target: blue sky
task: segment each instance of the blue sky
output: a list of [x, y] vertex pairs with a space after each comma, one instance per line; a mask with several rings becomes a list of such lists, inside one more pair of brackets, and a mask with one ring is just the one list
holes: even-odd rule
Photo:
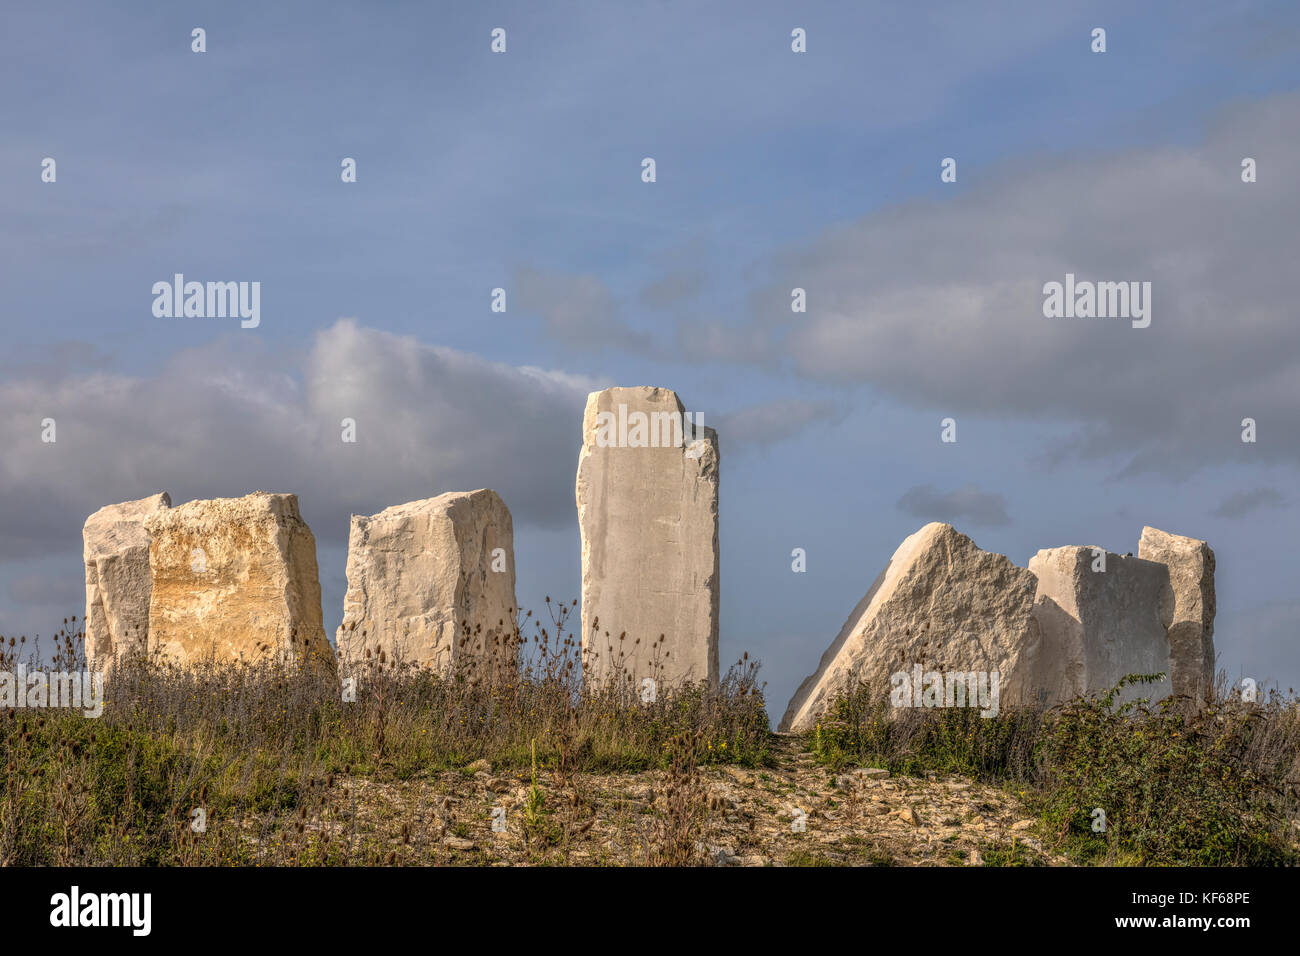
[[[903, 538], [929, 520], [945, 520], [1023, 565], [1037, 549], [1077, 543], [1133, 551], [1144, 523], [1209, 540], [1219, 559], [1217, 647], [1228, 674], [1300, 685], [1296, 475], [1300, 460], [1300, 342], [1293, 291], [1300, 142], [1300, 15], [1292, 4], [835, 3], [130, 4], [53, 3], [6, 5], [0, 21], [0, 302], [6, 334], [0, 373], [0, 633], [43, 633], [81, 607], [80, 524], [99, 505], [167, 490], [175, 500], [294, 490], [318, 540], [327, 631], [340, 619], [348, 516], [451, 490], [495, 487], [514, 511], [520, 604], [579, 596], [574, 476], [585, 392], [610, 384], [671, 386], [721, 434], [722, 658], [760, 657], [777, 714]], [[1040, 286], [1066, 274], [1154, 282], [1153, 326], [1044, 319]], [[153, 317], [151, 285], [179, 271], [194, 279], [261, 281], [262, 323]], [[358, 444], [337, 441], [343, 415], [358, 418]], [[958, 419], [958, 443], [939, 443], [939, 419]], [[808, 289], [808, 314], [789, 312], [791, 287]], [[1259, 443], [1239, 442], [1241, 418], [1258, 419]], [[41, 444], [39, 421], [56, 417], [59, 442]], [[940, 183], [940, 159], [957, 158], [958, 182]], [[358, 182], [340, 182], [341, 158], [357, 159]], [[1240, 182], [1244, 156], [1258, 160], [1258, 183]], [[808, 550], [807, 574], [790, 571], [792, 548]], [[807, 30], [808, 53], [790, 52], [792, 28]], [[507, 30], [507, 53], [490, 53], [492, 28]], [[1107, 29], [1107, 53], [1090, 52], [1092, 28]], [[508, 292], [507, 314], [488, 310], [496, 286]], [[192, 28], [207, 30], [207, 53], [190, 52]], [[41, 183], [40, 161], [56, 158], [57, 183]], [[656, 158], [657, 183], [640, 181], [644, 156]]]

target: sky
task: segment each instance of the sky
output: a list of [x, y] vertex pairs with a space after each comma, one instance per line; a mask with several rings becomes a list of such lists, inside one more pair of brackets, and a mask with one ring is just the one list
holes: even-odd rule
[[[1300, 540], [1300, 333], [1293, 282], [1300, 253], [1300, 9], [1292, 3], [365, 3], [52, 3], [0, 7], [0, 634], [49, 635], [84, 607], [80, 526], [101, 505], [167, 491], [174, 501], [293, 491], [317, 540], [327, 634], [341, 620], [349, 516], [449, 491], [493, 487], [512, 508], [520, 607], [580, 597], [574, 481], [586, 393], [610, 385], [668, 386], [720, 433], [721, 662], [758, 658], [776, 717], [906, 535], [940, 519], [1023, 566], [1038, 549], [1083, 544], [1134, 553], [1144, 524], [1208, 540], [1217, 556], [1219, 668], [1268, 686], [1300, 687], [1300, 604], [1295, 541]], [[1151, 282], [1151, 323], [1043, 316], [1043, 285], [1066, 278]], [[260, 282], [260, 325], [244, 329], [237, 318], [157, 318], [152, 287], [179, 272], [191, 280]], [[340, 441], [341, 418], [357, 421], [357, 442]], [[806, 290], [807, 312], [791, 311], [793, 288]], [[957, 442], [940, 441], [943, 419], [955, 419]], [[506, 289], [506, 312], [491, 311], [494, 288]], [[1256, 442], [1242, 442], [1242, 419], [1256, 421]], [[342, 182], [343, 159], [356, 160], [356, 182]], [[943, 159], [956, 160], [956, 181], [941, 181]], [[806, 573], [792, 571], [794, 548], [807, 552]]]

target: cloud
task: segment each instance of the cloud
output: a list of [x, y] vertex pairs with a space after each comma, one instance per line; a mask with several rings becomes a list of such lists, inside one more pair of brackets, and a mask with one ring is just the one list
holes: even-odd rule
[[1213, 513], [1217, 516], [1233, 519], [1240, 518], [1260, 509], [1282, 507], [1285, 503], [1283, 496], [1275, 489], [1266, 487], [1247, 491], [1234, 492], [1223, 501]]
[[720, 417], [718, 425], [719, 436], [725, 450], [754, 446], [765, 446], [794, 437], [813, 424], [834, 421], [842, 417], [842, 412], [833, 402], [794, 399], [772, 401], [739, 409]]
[[1300, 670], [1294, 653], [1295, 635], [1300, 632], [1300, 601], [1282, 600], [1247, 608], [1235, 619], [1220, 617], [1216, 622], [1214, 638], [1218, 653], [1217, 668], [1226, 671], [1229, 681], [1239, 686], [1240, 677], [1252, 677], [1263, 687], [1276, 687], [1285, 692], [1300, 689]]
[[[50, 638], [65, 618], [83, 617], [85, 596], [84, 577], [81, 567], [81, 551], [79, 534], [69, 553], [45, 558], [36, 558], [0, 565], [0, 633], [5, 637], [26, 635], [30, 638]], [[80, 626], [69, 620], [70, 629], [74, 631]], [[41, 648], [48, 652], [48, 644]]]
[[[80, 528], [87, 514], [108, 503], [168, 490], [175, 500], [243, 495], [258, 490], [298, 492], [305, 515], [321, 541], [345, 542], [350, 513], [371, 513], [389, 505], [454, 490], [492, 487], [503, 495], [518, 524], [557, 527], [573, 522], [572, 484], [586, 394], [602, 383], [558, 372], [489, 362], [473, 355], [372, 329], [345, 318], [318, 332], [309, 350], [298, 356], [270, 352], [259, 339], [239, 335], [173, 356], [153, 377], [134, 377], [106, 372], [0, 382], [0, 495], [7, 504], [0, 519], [0, 561], [80, 549]], [[46, 416], [56, 420], [56, 442], [42, 443], [40, 423]], [[343, 418], [356, 420], [356, 444], [341, 441]]]
[[[1181, 477], [1205, 463], [1237, 461], [1241, 418], [1258, 419], [1262, 435], [1251, 456], [1270, 462], [1300, 463], [1300, 325], [1294, 321], [1294, 261], [1300, 253], [1300, 192], [1294, 189], [1300, 145], [1300, 94], [1239, 105], [1219, 119], [1197, 145], [1137, 148], [1082, 156], [1033, 156], [993, 171], [966, 168], [960, 191], [882, 209], [775, 258], [746, 329], [718, 333], [715, 357], [758, 362], [783, 352], [797, 374], [821, 382], [864, 383], [912, 407], [1064, 423], [1060, 450], [1084, 457], [1117, 456], [1121, 470]], [[1122, 319], [1048, 319], [1042, 313], [1044, 283], [1063, 280], [1067, 272], [1091, 281], [1132, 280], [1152, 282], [1152, 326], [1138, 330]], [[789, 288], [807, 288], [808, 314], [790, 316]], [[1258, 160], [1259, 182], [1241, 182], [1242, 157]]]
[[941, 521], [956, 525], [963, 523], [976, 527], [1004, 526], [1010, 523], [1004, 498], [1001, 494], [983, 492], [973, 485], [967, 485], [946, 493], [939, 492], [931, 485], [913, 486], [902, 495], [897, 503], [899, 510], [927, 521]]
[[677, 345], [676, 356], [679, 360], [695, 363], [714, 363], [719, 362], [747, 364], [776, 370], [782, 351], [774, 344], [770, 330], [742, 323], [726, 322], [698, 317], [678, 320], [674, 329]]
[[70, 372], [107, 368], [111, 363], [111, 356], [94, 344], [77, 341], [63, 341], [43, 346], [14, 343], [8, 348], [5, 356], [0, 358], [0, 374], [21, 374], [27, 377], [56, 376]]
[[612, 294], [600, 279], [591, 275], [569, 275], [541, 272], [525, 266], [515, 270], [514, 282], [515, 308], [525, 312], [540, 314], [545, 331], [550, 338], [575, 348], [595, 352], [609, 347], [650, 352], [654, 348], [651, 337], [627, 326], [619, 317], [620, 308]]
[[642, 303], [652, 308], [665, 309], [678, 305], [699, 295], [707, 285], [707, 278], [700, 269], [671, 272], [654, 280], [641, 290], [640, 297]]

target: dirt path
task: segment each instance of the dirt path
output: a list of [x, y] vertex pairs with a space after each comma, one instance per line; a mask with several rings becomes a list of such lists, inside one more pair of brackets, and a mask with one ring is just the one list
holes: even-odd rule
[[[699, 797], [708, 807], [697, 845], [701, 861], [715, 865], [972, 865], [1009, 863], [1060, 864], [1064, 860], [1044, 851], [1014, 793], [956, 778], [926, 780], [891, 776], [883, 770], [859, 770], [833, 775], [802, 750], [796, 737], [774, 738], [774, 768], [709, 767], [701, 769]], [[668, 779], [663, 771], [629, 774], [583, 775], [562, 784], [547, 774], [538, 779], [542, 802], [528, 814], [530, 782], [526, 774], [499, 774], [484, 764], [471, 771], [445, 772], [426, 780], [382, 784], [365, 778], [339, 779], [328, 803], [345, 810], [325, 812], [314, 824], [391, 862], [499, 865], [632, 865], [645, 863], [656, 840], [662, 838]]]

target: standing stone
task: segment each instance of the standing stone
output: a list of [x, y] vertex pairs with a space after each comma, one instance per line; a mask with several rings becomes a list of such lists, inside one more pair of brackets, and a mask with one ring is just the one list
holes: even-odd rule
[[1206, 699], [1213, 685], [1215, 656], [1213, 629], [1216, 606], [1214, 579], [1215, 554], [1206, 541], [1167, 533], [1149, 526], [1143, 528], [1139, 546], [1139, 557], [1166, 565], [1169, 571], [1170, 589], [1165, 595], [1169, 605], [1162, 613], [1172, 621], [1168, 630], [1172, 693], [1200, 700]]
[[[1055, 679], [1046, 681], [1047, 703], [1057, 703], [1077, 695], [1108, 691], [1126, 674], [1170, 673], [1166, 592], [1169, 586], [1169, 572], [1165, 565], [1088, 546], [1041, 549], [1028, 563], [1038, 580], [1034, 614], [1039, 623], [1044, 659], [1059, 662], [1050, 672]], [[1126, 687], [1116, 699], [1159, 698], [1168, 695], [1170, 686], [1167, 675], [1163, 682]]]
[[149, 560], [150, 537], [144, 523], [148, 516], [170, 507], [170, 495], [161, 493], [143, 499], [105, 506], [88, 517], [83, 529], [83, 556], [85, 564], [86, 605], [84, 625], [86, 654], [92, 668], [110, 674], [116, 659], [124, 656], [145, 653], [147, 648], [151, 583]]
[[508, 508], [495, 491], [482, 489], [470, 492], [449, 493], [388, 508], [370, 517], [354, 515], [351, 520], [343, 623], [336, 633], [340, 659], [351, 667], [368, 660], [388, 664], [412, 663], [444, 674], [486, 664], [490, 673], [511, 671], [517, 663], [515, 584], [512, 519]]
[[297, 495], [258, 492], [241, 498], [197, 500], [152, 515], [145, 523], [152, 538], [149, 557], [153, 582], [149, 614], [149, 643], [165, 656], [182, 663], [212, 658], [219, 662], [271, 659], [290, 664], [306, 663], [332, 671], [335, 656], [324, 634], [314, 536], [300, 516]]
[[684, 405], [672, 390], [649, 387], [625, 387], [590, 393], [586, 404], [576, 486], [582, 553], [582, 639], [584, 679], [594, 682], [620, 681], [639, 689], [647, 677], [662, 686], [718, 679], [719, 581], [718, 499], [719, 453], [717, 432], [685, 417]]
[[779, 727], [782, 732], [809, 732], [836, 697], [865, 683], [889, 695], [893, 674], [912, 674], [918, 664], [922, 671], [990, 674], [999, 673], [999, 704], [1024, 703], [1031, 699], [1039, 633], [1033, 616], [1034, 576], [1004, 556], [983, 550], [947, 523], [929, 523], [904, 540], [823, 655], [817, 671], [804, 680], [789, 703]]

